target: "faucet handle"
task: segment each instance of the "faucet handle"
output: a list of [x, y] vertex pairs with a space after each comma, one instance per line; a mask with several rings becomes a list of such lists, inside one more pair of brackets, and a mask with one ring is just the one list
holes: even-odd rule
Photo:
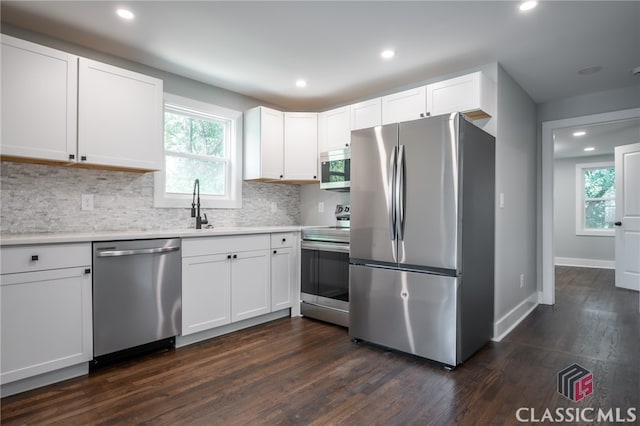
[[201, 219], [201, 224], [208, 224], [208, 221], [206, 213], [203, 213], [204, 217], [205, 218]]

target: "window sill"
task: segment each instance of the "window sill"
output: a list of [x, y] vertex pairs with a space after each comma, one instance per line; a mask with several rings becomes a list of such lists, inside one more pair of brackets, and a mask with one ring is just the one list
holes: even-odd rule
[[588, 236], [609, 237], [615, 237], [615, 230], [613, 229], [601, 230], [594, 230], [584, 229], [582, 230], [577, 230], [576, 232], [576, 236]]

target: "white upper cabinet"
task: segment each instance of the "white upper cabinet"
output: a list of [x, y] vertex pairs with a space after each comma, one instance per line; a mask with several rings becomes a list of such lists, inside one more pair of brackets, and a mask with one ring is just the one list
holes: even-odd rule
[[422, 86], [417, 88], [396, 93], [382, 97], [382, 125], [418, 119], [425, 116], [427, 110], [426, 99], [426, 87]]
[[318, 153], [329, 151], [343, 149], [350, 146], [351, 118], [351, 110], [350, 106], [345, 106], [339, 108], [320, 113], [318, 115]]
[[77, 71], [78, 57], [70, 54], [4, 35], [2, 35], [1, 64], [1, 86], [2, 100], [1, 117], [2, 155], [56, 161], [75, 161], [76, 149], [77, 97]]
[[305, 182], [313, 182], [317, 180], [317, 113], [285, 113], [265, 107], [256, 107], [244, 113], [244, 180]]
[[317, 180], [317, 171], [318, 115], [317, 113], [288, 112], [284, 114], [284, 179], [291, 181], [313, 181]]
[[132, 169], [148, 171], [162, 169], [163, 158], [163, 85], [161, 80], [90, 60], [25, 41], [2, 35], [2, 156], [18, 159], [29, 159], [42, 162], [68, 162], [107, 168]]
[[381, 98], [376, 98], [371, 100], [366, 101], [351, 105], [351, 130], [354, 130], [372, 127], [381, 125], [382, 117]]
[[163, 156], [163, 85], [161, 80], [87, 59], [81, 58], [79, 64], [78, 154], [80, 162], [89, 164], [148, 170], [158, 170], [162, 168]]
[[264, 107], [257, 107], [244, 112], [244, 180], [279, 180], [284, 178], [284, 158], [283, 154], [284, 146], [284, 114], [280, 111]]
[[495, 115], [494, 108], [494, 86], [490, 79], [483, 72], [478, 71], [473, 73], [427, 85], [426, 87], [427, 97], [427, 110], [432, 116], [454, 112], [462, 112], [469, 118], [473, 120], [490, 117]]

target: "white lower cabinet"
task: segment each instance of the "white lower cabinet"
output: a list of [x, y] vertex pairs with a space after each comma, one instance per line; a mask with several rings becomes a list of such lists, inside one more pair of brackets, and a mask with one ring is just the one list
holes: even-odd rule
[[185, 239], [182, 245], [183, 256], [182, 281], [182, 335], [184, 336], [271, 312], [270, 273], [271, 268], [270, 257], [270, 234], [252, 235]]
[[1, 250], [3, 273], [0, 278], [1, 322], [0, 377], [2, 385], [83, 363], [92, 359], [92, 303], [91, 244], [77, 244], [76, 245], [8, 247]]
[[182, 335], [186, 335], [227, 324], [231, 322], [230, 296], [231, 292], [231, 272], [227, 253], [214, 255], [199, 256], [184, 258], [182, 264], [183, 283], [182, 290]]
[[238, 321], [265, 314], [271, 312], [270, 271], [270, 259], [268, 250], [264, 249], [234, 254], [231, 260], [231, 315], [232, 321]]
[[271, 310], [274, 311], [293, 307], [297, 269], [296, 264], [296, 242], [299, 237], [293, 233], [279, 233], [271, 235], [271, 247], [272, 251], [271, 260]]
[[292, 307], [293, 301], [293, 286], [295, 279], [295, 252], [292, 247], [272, 249], [271, 266], [271, 310], [274, 311]]

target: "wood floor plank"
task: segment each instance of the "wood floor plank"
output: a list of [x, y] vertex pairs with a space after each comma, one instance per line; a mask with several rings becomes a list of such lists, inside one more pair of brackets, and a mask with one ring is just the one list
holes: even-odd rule
[[[441, 425], [490, 425], [515, 424], [515, 411], [521, 407], [531, 407], [540, 412], [558, 407], [640, 407], [640, 322], [637, 293], [614, 288], [612, 271], [584, 268], [558, 267], [556, 273], [556, 305], [539, 307], [501, 342], [490, 343], [464, 364], [450, 373], [437, 363], [367, 344], [351, 342], [344, 328], [304, 318], [285, 318], [187, 347], [130, 360], [85, 376], [2, 399], [0, 408], [2, 425], [392, 425], [400, 424]], [[556, 372], [573, 363], [579, 363], [594, 374], [594, 393], [576, 404], [556, 392]]]

